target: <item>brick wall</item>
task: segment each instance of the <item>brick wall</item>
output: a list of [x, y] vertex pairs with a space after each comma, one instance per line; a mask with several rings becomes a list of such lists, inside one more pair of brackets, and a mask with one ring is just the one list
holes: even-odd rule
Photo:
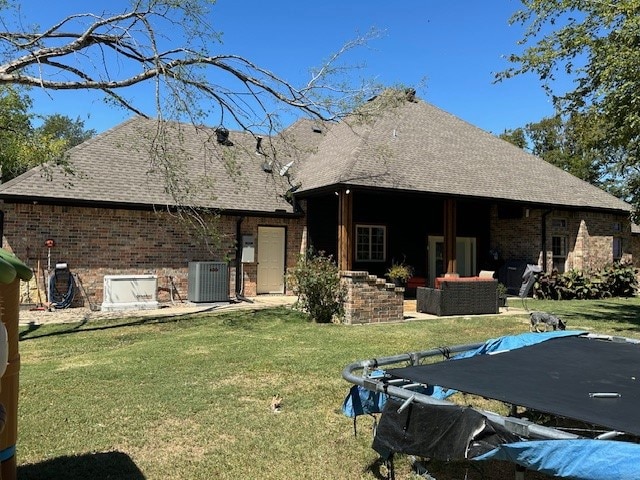
[[[158, 301], [168, 301], [172, 288], [176, 300], [187, 298], [188, 261], [230, 261], [229, 290], [232, 296], [236, 291], [235, 246], [238, 217], [219, 216], [216, 227], [221, 239], [220, 246], [212, 247], [191, 231], [176, 216], [166, 212], [152, 212], [131, 210], [53, 206], [34, 204], [3, 204], [4, 218], [4, 245], [35, 269], [39, 262], [38, 283], [43, 286], [43, 270], [48, 265], [48, 250], [43, 246], [46, 239], [53, 239], [57, 244], [51, 251], [51, 265], [61, 262], [67, 263], [72, 272], [78, 275], [86, 293], [94, 305], [101, 305], [103, 298], [103, 275], [130, 274], [153, 274], [158, 276]], [[554, 235], [566, 235], [568, 239], [566, 268], [593, 269], [600, 268], [613, 260], [612, 244], [614, 236], [622, 238], [623, 259], [639, 261], [640, 256], [631, 254], [640, 250], [640, 240], [631, 236], [629, 223], [625, 216], [594, 212], [580, 213], [570, 211], [531, 209], [520, 219], [499, 219], [496, 206], [491, 211], [491, 248], [499, 251], [502, 259], [516, 259], [542, 263], [541, 223], [544, 217], [546, 223], [547, 269], [551, 270], [552, 263], [551, 240]], [[349, 276], [354, 291], [362, 292], [364, 297], [350, 315], [351, 323], [377, 321], [384, 318], [402, 320], [401, 295], [386, 290], [384, 280], [370, 280], [365, 276]], [[304, 218], [281, 218], [245, 217], [240, 224], [241, 234], [258, 236], [259, 226], [280, 226], [286, 229], [286, 268], [292, 267], [308, 245]], [[256, 262], [242, 264], [243, 295], [250, 297], [256, 294], [258, 250], [256, 241]], [[565, 219], [565, 227], [555, 227], [553, 219]], [[374, 299], [378, 294], [387, 300], [380, 302]], [[391, 302], [387, 311], [384, 302]]]
[[[49, 251], [44, 245], [46, 239], [54, 239], [56, 246], [50, 250], [50, 266], [63, 262], [78, 276], [91, 302], [99, 306], [103, 300], [103, 275], [134, 274], [153, 274], [158, 276], [158, 301], [169, 301], [169, 290], [175, 286], [174, 300], [187, 299], [188, 277], [188, 261], [230, 261], [230, 292], [232, 297], [235, 292], [235, 246], [238, 217], [219, 216], [216, 220], [212, 216], [206, 220], [214, 223], [221, 242], [216, 246], [193, 232], [176, 215], [166, 212], [154, 212], [116, 209], [52, 206], [33, 204], [3, 204], [4, 218], [3, 246], [11, 250], [35, 270], [39, 261], [38, 283], [43, 286], [43, 270], [47, 268]], [[304, 239], [304, 223], [302, 219], [246, 217], [241, 224], [241, 234], [257, 236], [258, 226], [281, 226], [287, 229], [286, 267], [294, 265]], [[256, 295], [256, 262], [243, 265], [244, 296]]]
[[576, 269], [585, 271], [599, 269], [613, 262], [613, 246], [614, 236], [622, 239], [623, 254], [622, 259], [630, 262], [633, 258], [633, 248], [629, 218], [625, 215], [596, 212], [582, 212], [559, 210], [525, 209], [523, 217], [518, 219], [498, 219], [497, 207], [494, 206], [491, 212], [491, 248], [500, 252], [501, 259], [518, 259], [541, 265], [543, 261], [542, 225], [544, 221], [546, 232], [546, 270], [551, 271], [553, 267], [552, 237], [556, 236], [567, 237], [567, 252], [565, 270]]
[[398, 288], [393, 284], [387, 283], [385, 279], [376, 277], [363, 271], [343, 271], [341, 275], [341, 280], [347, 289], [347, 299], [345, 303], [345, 314], [344, 323], [349, 324], [380, 323], [384, 322], [403, 321], [404, 288]]

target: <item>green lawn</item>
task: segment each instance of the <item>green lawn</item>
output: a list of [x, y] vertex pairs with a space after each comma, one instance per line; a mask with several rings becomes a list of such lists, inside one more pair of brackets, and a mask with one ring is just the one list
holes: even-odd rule
[[[375, 466], [376, 455], [370, 447], [369, 419], [359, 419], [360, 435], [354, 438], [351, 420], [342, 415], [339, 409], [349, 386], [341, 377], [342, 368], [352, 361], [439, 346], [473, 342], [501, 335], [528, 331], [528, 316], [445, 318], [390, 325], [355, 326], [311, 324], [299, 313], [284, 309], [181, 316], [175, 319], [127, 319], [93, 322], [81, 325], [53, 325], [21, 331], [20, 401], [17, 452], [19, 479], [167, 479], [380, 479]], [[640, 299], [602, 301], [528, 302], [529, 308], [556, 313], [568, 321], [569, 327], [627, 336], [640, 337]], [[274, 393], [283, 397], [282, 411], [274, 414], [269, 406]], [[408, 478], [406, 466], [398, 465], [397, 478]]]

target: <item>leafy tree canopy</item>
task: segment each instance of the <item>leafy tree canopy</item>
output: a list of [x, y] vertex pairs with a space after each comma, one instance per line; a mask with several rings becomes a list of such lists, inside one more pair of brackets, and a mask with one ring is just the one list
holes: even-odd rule
[[601, 153], [595, 146], [601, 133], [593, 119], [588, 119], [578, 114], [574, 114], [566, 120], [558, 114], [513, 130], [507, 130], [500, 135], [501, 138], [540, 157], [575, 176], [593, 184], [611, 190], [609, 183], [612, 177], [608, 173], [606, 160], [602, 158]]
[[70, 148], [83, 142], [96, 135], [96, 131], [92, 129], [86, 130], [84, 126], [84, 122], [78, 118], [74, 120], [64, 115], [58, 114], [54, 114], [44, 118], [43, 124], [36, 129], [38, 134], [52, 140], [61, 140], [65, 142], [65, 147]]
[[[581, 135], [596, 133], [587, 143], [587, 148], [599, 150], [597, 162], [606, 165], [606, 181], [612, 183], [622, 197], [638, 205], [640, 201], [636, 185], [640, 185], [640, 74], [640, 0], [522, 0], [523, 8], [512, 17], [511, 22], [524, 25], [526, 29], [522, 40], [523, 50], [508, 57], [514, 66], [498, 74], [496, 79], [500, 80], [528, 72], [537, 75], [552, 98], [559, 113], [571, 123], [576, 115], [580, 116], [574, 121], [581, 122]], [[558, 75], [568, 76], [575, 83], [566, 91], [558, 91]]]
[[[65, 160], [64, 153], [67, 149], [82, 142], [95, 134], [92, 130], [84, 130], [84, 123], [78, 119], [74, 121], [62, 115], [54, 115], [40, 119], [32, 111], [32, 100], [26, 93], [15, 87], [6, 85], [0, 85], [0, 182], [5, 182], [23, 173], [32, 167], [49, 163], [60, 167], [69, 174], [72, 168]], [[34, 124], [41, 120], [42, 124], [35, 128]]]

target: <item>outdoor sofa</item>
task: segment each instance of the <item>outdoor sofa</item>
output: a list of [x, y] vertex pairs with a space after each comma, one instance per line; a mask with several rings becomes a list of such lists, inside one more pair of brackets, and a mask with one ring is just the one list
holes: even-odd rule
[[499, 313], [497, 288], [498, 282], [494, 278], [471, 277], [454, 277], [450, 278], [438, 278], [436, 282], [436, 288], [420, 287], [416, 288], [416, 306], [418, 312], [431, 314], [439, 316], [456, 315], [489, 314], [495, 314]]

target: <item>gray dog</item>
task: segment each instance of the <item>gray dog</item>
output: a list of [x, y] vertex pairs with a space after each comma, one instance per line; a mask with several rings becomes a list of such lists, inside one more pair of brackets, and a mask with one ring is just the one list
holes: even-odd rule
[[542, 332], [548, 330], [548, 327], [550, 327], [554, 330], [566, 330], [566, 323], [557, 317], [551, 314], [544, 312], [530, 312], [530, 331]]

